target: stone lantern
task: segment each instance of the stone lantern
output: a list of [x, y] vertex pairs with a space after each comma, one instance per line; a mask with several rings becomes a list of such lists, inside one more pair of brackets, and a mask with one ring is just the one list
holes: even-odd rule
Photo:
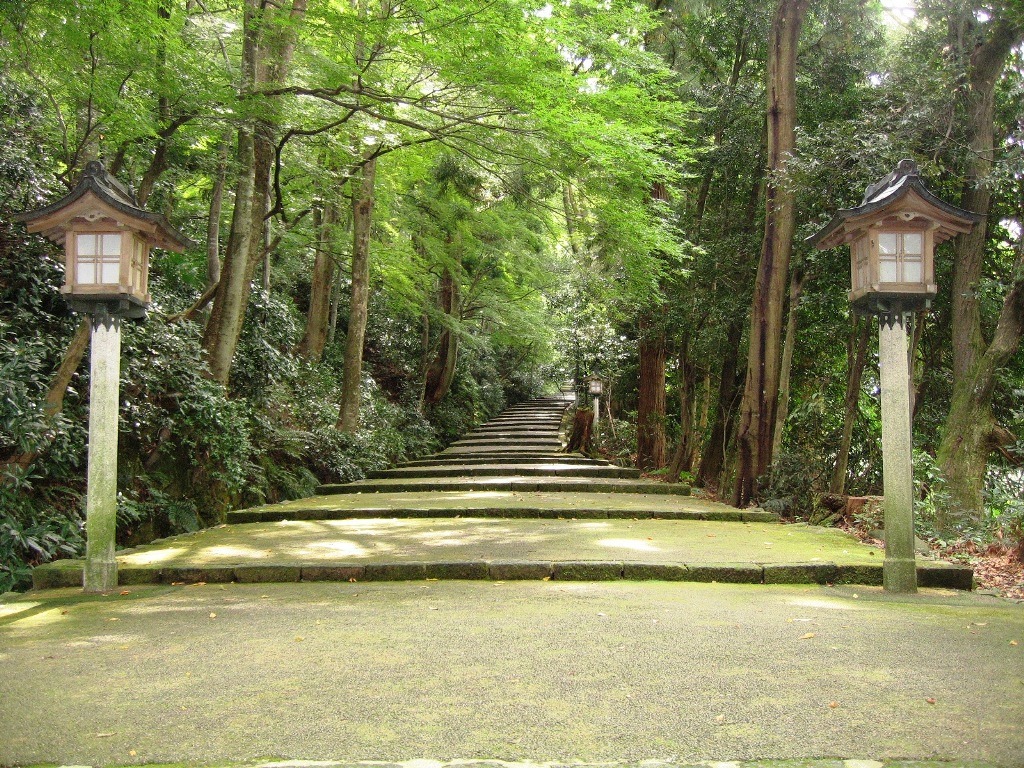
[[917, 587], [914, 545], [912, 440], [910, 395], [911, 387], [907, 329], [914, 312], [928, 308], [938, 289], [934, 274], [934, 246], [956, 235], [968, 232], [983, 217], [942, 201], [927, 191], [914, 161], [902, 159], [894, 172], [867, 188], [861, 206], [841, 210], [808, 241], [822, 250], [849, 244], [851, 252], [851, 289], [848, 295], [855, 311], [879, 316], [879, 357], [881, 392], [885, 551], [882, 586], [890, 592], [915, 592]]
[[894, 172], [867, 188], [861, 205], [839, 211], [827, 225], [809, 239], [809, 243], [823, 249], [849, 244], [851, 255], [851, 287], [849, 298], [855, 310], [872, 314], [904, 313], [927, 308], [937, 292], [934, 265], [934, 250], [937, 245], [958, 234], [968, 232], [981, 217], [938, 199], [925, 186], [913, 160], [902, 160]]
[[168, 224], [164, 217], [142, 209], [130, 191], [106, 171], [100, 161], [89, 162], [73, 190], [56, 202], [37, 210], [19, 214], [16, 219], [25, 223], [29, 232], [40, 233], [65, 248], [65, 283], [61, 290], [72, 309], [91, 317], [90, 391], [86, 517], [86, 560], [83, 585], [87, 592], [108, 592], [117, 585], [117, 564], [114, 556], [117, 488], [117, 459], [121, 317], [144, 318], [149, 302], [148, 283], [150, 249], [154, 247], [179, 252], [192, 243]]
[[130, 191], [106, 171], [99, 161], [88, 163], [74, 190], [46, 207], [18, 215], [16, 219], [25, 223], [29, 232], [39, 232], [65, 248], [65, 283], [61, 290], [69, 304], [76, 311], [93, 315], [101, 304], [105, 314], [122, 317], [142, 317], [149, 303], [148, 282], [150, 250], [154, 247], [179, 252], [191, 242], [169, 225], [163, 216], [142, 209]]

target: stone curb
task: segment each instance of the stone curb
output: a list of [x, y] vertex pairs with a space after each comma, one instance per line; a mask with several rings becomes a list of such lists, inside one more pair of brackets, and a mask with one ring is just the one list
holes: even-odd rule
[[[662, 563], [615, 561], [497, 561], [470, 560], [429, 562], [410, 561], [360, 564], [340, 562], [311, 564], [291, 563], [230, 565], [203, 567], [119, 567], [118, 585], [210, 583], [280, 583], [304, 581], [370, 581], [447, 580], [548, 580], [585, 581], [650, 580], [755, 584], [817, 584], [882, 585], [882, 565], [840, 565], [833, 563], [762, 564], [732, 563]], [[973, 571], [969, 567], [935, 562], [917, 567], [919, 586], [969, 590], [973, 587]], [[34, 589], [44, 589], [81, 586], [82, 581], [82, 560], [65, 560], [37, 567], [33, 572]]]
[[[278, 760], [249, 763], [214, 762], [206, 768], [997, 768], [996, 764], [980, 761], [950, 761], [941, 759], [911, 760], [890, 760], [821, 758], [776, 760], [682, 762], [653, 759], [640, 762], [575, 762], [571, 763], [470, 759], [446, 760], [417, 759], [404, 762], [371, 761], [349, 762], [321, 760]], [[58, 768], [95, 768], [87, 765], [63, 765]], [[184, 763], [179, 768], [186, 768], [194, 764]]]

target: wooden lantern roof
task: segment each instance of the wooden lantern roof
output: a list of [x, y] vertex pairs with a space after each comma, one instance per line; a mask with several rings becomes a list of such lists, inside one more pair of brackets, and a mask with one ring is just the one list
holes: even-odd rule
[[47, 206], [15, 215], [15, 220], [25, 223], [28, 231], [41, 233], [55, 243], [64, 244], [66, 230], [74, 219], [81, 219], [91, 222], [105, 219], [114, 221], [120, 226], [127, 226], [146, 238], [153, 247], [176, 252], [180, 252], [195, 243], [169, 224], [164, 216], [150, 212], [141, 207], [129, 189], [108, 172], [100, 161], [91, 161], [86, 166], [75, 187], [65, 196]]
[[875, 224], [900, 224], [916, 220], [928, 221], [936, 245], [958, 234], [967, 232], [982, 219], [981, 215], [947, 203], [932, 194], [925, 185], [914, 162], [905, 158], [898, 165], [896, 170], [877, 182], [868, 186], [861, 204], [857, 207], [839, 210], [823, 228], [806, 240], [811, 244], [823, 250], [849, 243], [865, 232], [867, 228]]

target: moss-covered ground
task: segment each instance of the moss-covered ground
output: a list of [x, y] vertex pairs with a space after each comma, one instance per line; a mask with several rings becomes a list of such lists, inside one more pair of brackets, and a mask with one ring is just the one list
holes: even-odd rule
[[35, 592], [5, 602], [0, 628], [0, 765], [42, 763], [109, 765], [152, 763], [251, 762], [273, 755], [288, 759], [408, 761], [417, 758], [603, 762], [834, 759], [983, 761], [1018, 768], [1024, 745], [1024, 607], [975, 594], [931, 591], [897, 600], [875, 588], [614, 582], [422, 582], [129, 587], [105, 597], [86, 597], [78, 590]]

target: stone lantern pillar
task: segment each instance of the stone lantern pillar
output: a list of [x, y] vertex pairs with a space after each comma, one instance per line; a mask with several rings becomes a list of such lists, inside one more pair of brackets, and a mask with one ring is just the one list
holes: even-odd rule
[[912, 441], [910, 391], [911, 386], [907, 327], [914, 313], [928, 308], [938, 289], [935, 279], [934, 246], [958, 234], [968, 232], [981, 217], [940, 200], [928, 191], [913, 160], [902, 160], [893, 173], [868, 187], [860, 206], [841, 210], [808, 241], [821, 249], [850, 245], [851, 289], [848, 296], [855, 311], [877, 316], [879, 324], [879, 356], [881, 391], [885, 550], [883, 585], [888, 592], [915, 592], [917, 587], [914, 545]]
[[120, 324], [123, 317], [144, 319], [149, 302], [148, 283], [150, 250], [154, 247], [180, 252], [192, 242], [166, 222], [163, 216], [143, 210], [129, 190], [105, 170], [101, 162], [89, 162], [76, 185], [67, 195], [48, 206], [16, 216], [32, 232], [38, 232], [65, 247], [65, 283], [61, 290], [72, 309], [89, 316], [92, 326], [90, 345], [90, 393], [86, 517], [86, 562], [83, 587], [89, 592], [108, 592], [118, 585], [115, 545], [120, 354]]

